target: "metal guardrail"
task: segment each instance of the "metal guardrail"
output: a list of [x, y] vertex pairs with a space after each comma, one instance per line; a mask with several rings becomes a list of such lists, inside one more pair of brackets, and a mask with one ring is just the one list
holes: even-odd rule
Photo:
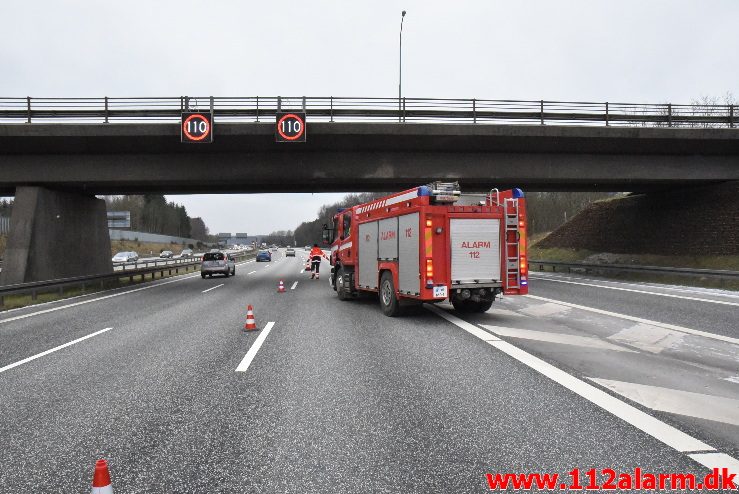
[[602, 271], [653, 273], [667, 275], [675, 275], [697, 277], [707, 277], [725, 279], [739, 279], [739, 271], [683, 268], [651, 266], [603, 264], [576, 262], [567, 262], [540, 260], [529, 260], [529, 266], [538, 266], [540, 271], [545, 271], [543, 266], [551, 266], [554, 273], [558, 267], [565, 269], [570, 272], [574, 269]]
[[[31, 295], [31, 300], [36, 300], [39, 294], [55, 292], [62, 296], [65, 288], [75, 287], [81, 287], [84, 292], [88, 286], [99, 286], [101, 290], [105, 288], [105, 283], [113, 280], [117, 281], [122, 278], [129, 278], [129, 282], [133, 282], [135, 277], [140, 276], [143, 282], [147, 275], [151, 275], [151, 279], [155, 280], [155, 274], [160, 273], [162, 277], [167, 270], [171, 276], [173, 269], [177, 275], [180, 269], [184, 268], [186, 273], [190, 267], [200, 265], [201, 259], [196, 256], [186, 261], [134, 269], [119, 270], [112, 273], [33, 282], [10, 285], [0, 286], [0, 307], [4, 307], [4, 297], [11, 295]], [[230, 254], [238, 261], [256, 256], [255, 251]]]
[[739, 126], [738, 105], [677, 104], [667, 103], [572, 102], [561, 101], [415, 98], [313, 97], [258, 97], [204, 97], [180, 96], [173, 97], [22, 98], [0, 97], [0, 123], [85, 122], [89, 123], [178, 122], [182, 111], [213, 111], [215, 122], [251, 122], [270, 121], [278, 110], [305, 110], [310, 121], [454, 123], [495, 124], [535, 124], [715, 128]]

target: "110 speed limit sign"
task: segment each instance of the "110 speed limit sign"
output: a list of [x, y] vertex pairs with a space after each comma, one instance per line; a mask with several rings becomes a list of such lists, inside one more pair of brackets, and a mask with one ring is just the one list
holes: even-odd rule
[[181, 141], [191, 143], [211, 143], [213, 140], [213, 131], [212, 114], [209, 112], [183, 112], [181, 118]]
[[276, 125], [275, 134], [276, 142], [306, 142], [306, 121], [305, 112], [278, 112], [276, 115]]

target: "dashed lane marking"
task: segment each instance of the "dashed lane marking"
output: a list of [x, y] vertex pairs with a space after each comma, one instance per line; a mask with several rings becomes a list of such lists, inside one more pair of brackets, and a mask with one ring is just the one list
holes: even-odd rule
[[291, 290], [293, 290], [297, 287], [298, 283], [298, 281], [295, 281], [291, 287]]
[[65, 348], [90, 338], [108, 331], [113, 328], [109, 327], [98, 331], [53, 348], [16, 362], [0, 368], [0, 373], [4, 372], [11, 369], [39, 358]]
[[245, 372], [248, 368], [276, 322], [268, 322], [265, 327], [256, 339], [236, 369], [235, 372]]
[[251, 271], [247, 273], [248, 275], [251, 274], [258, 272], [255, 270], [256, 271]]
[[202, 291], [201, 293], [205, 293], [220, 287], [225, 285], [223, 284], [223, 282], [222, 284], [220, 284]]
[[708, 338], [734, 344], [739, 345], [739, 338], [735, 338], [679, 326], [646, 319], [628, 315], [580, 305], [570, 303], [529, 294], [524, 296], [533, 299], [558, 304], [569, 307], [609, 316], [631, 321], [647, 324], [684, 333]]

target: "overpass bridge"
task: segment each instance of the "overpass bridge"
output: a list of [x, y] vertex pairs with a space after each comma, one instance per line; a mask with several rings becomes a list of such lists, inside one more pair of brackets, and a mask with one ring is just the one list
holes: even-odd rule
[[[637, 191], [739, 179], [739, 118], [733, 105], [672, 105], [459, 99], [258, 97], [246, 98], [180, 97], [172, 98], [0, 99], [0, 193], [11, 194], [17, 185], [47, 186], [96, 194], [159, 192], [165, 193], [303, 191], [381, 191], [442, 178], [458, 178], [467, 190], [518, 185], [528, 190], [586, 190]], [[214, 113], [214, 143], [194, 145], [180, 143], [180, 112], [195, 109]], [[273, 118], [279, 109], [305, 110], [309, 129], [306, 143], [275, 143]]]
[[[739, 180], [739, 119], [733, 105], [688, 105], [456, 99], [298, 97], [180, 97], [164, 98], [0, 98], [0, 194], [17, 196], [1, 283], [106, 272], [110, 265], [89, 262], [108, 249], [104, 209], [94, 194], [279, 192], [284, 191], [381, 191], [408, 187], [438, 179], [458, 179], [467, 191], [516, 186], [529, 190], [586, 190], [643, 191]], [[215, 137], [212, 144], [180, 143], [180, 114], [187, 110], [212, 111]], [[308, 140], [303, 143], [276, 143], [274, 138], [275, 116], [279, 110], [305, 110]], [[42, 265], [49, 249], [57, 249], [72, 236], [75, 246], [62, 251], [80, 256], [64, 264]], [[78, 238], [88, 239], [89, 251], [78, 251]]]

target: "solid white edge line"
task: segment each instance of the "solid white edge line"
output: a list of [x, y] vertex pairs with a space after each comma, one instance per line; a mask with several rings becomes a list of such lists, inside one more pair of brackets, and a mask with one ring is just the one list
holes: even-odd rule
[[637, 317], [590, 307], [547, 298], [529, 294], [525, 297], [570, 307], [591, 312], [641, 323], [672, 330], [692, 335], [704, 337], [729, 343], [739, 345], [739, 338], [735, 338], [703, 331]]
[[739, 306], [739, 303], [720, 300], [714, 300], [696, 297], [664, 293], [653, 292], [651, 291], [603, 285], [579, 282], [567, 280], [549, 278], [545, 277], [538, 277], [537, 279], [550, 282], [571, 284], [621, 291], [643, 294], [694, 301], [733, 306]]
[[108, 327], [61, 345], [24, 359], [0, 368], [0, 373], [4, 372], [13, 368], [62, 349], [108, 331], [112, 329], [112, 327]]
[[[660, 284], [655, 283], [650, 284], [635, 282], [623, 282], [610, 279], [596, 279], [583, 277], [579, 276], [565, 275], [557, 273], [537, 271], [529, 273], [530, 279], [551, 280], [549, 279], [575, 280], [586, 281], [597, 284], [601, 283], [607, 286], [621, 285], [625, 286], [642, 287], [645, 289], [655, 289], [666, 290], [683, 293], [691, 293], [721, 297], [739, 298], [739, 296], [733, 292], [728, 292], [713, 288], [706, 288], [702, 290], [695, 289], [691, 289], [687, 286]], [[712, 293], [710, 290], [716, 290]]]
[[295, 281], [291, 287], [291, 290], [293, 290], [297, 287], [298, 283], [298, 281]]
[[74, 307], [94, 302], [108, 299], [133, 293], [170, 284], [188, 279], [191, 279], [200, 276], [200, 274], [196, 274], [194, 275], [177, 277], [177, 279], [167, 281], [134, 289], [82, 301], [57, 307], [47, 309], [0, 320], [0, 324], [10, 322], [27, 318], [56, 311]]
[[225, 285], [223, 282], [222, 284], [220, 284], [202, 291], [201, 293], [206, 293], [217, 288], [221, 287]]
[[248, 368], [274, 325], [276, 322], [268, 322], [265, 327], [256, 339], [248, 351], [235, 370], [237, 372], [245, 372]]
[[[3, 319], [0, 319], [0, 324], [25, 319], [31, 317], [86, 304], [128, 294], [162, 286], [196, 277], [200, 274], [193, 274], [188, 276], [184, 275], [173, 275], [175, 279], [159, 282], [138, 288], [128, 290], [123, 287], [125, 291], [121, 291], [113, 294], [92, 298], [78, 302], [33, 312], [26, 314]], [[70, 299], [62, 299], [48, 303], [54, 303], [63, 302]], [[246, 261], [235, 265], [241, 265], [252, 261]], [[18, 308], [18, 310], [34, 306], [26, 306], [28, 307]], [[119, 287], [112, 290], [120, 290], [123, 288]], [[103, 293], [111, 290], [104, 290]], [[79, 297], [87, 296], [86, 294]]]
[[[566, 388], [667, 445], [680, 452], [703, 451], [715, 451], [715, 448], [671, 426], [588, 383], [575, 377], [548, 363], [505, 341], [484, 339], [484, 341], [504, 353]], [[445, 319], [465, 330], [468, 323], [448, 313]], [[443, 309], [426, 307], [437, 313]]]

